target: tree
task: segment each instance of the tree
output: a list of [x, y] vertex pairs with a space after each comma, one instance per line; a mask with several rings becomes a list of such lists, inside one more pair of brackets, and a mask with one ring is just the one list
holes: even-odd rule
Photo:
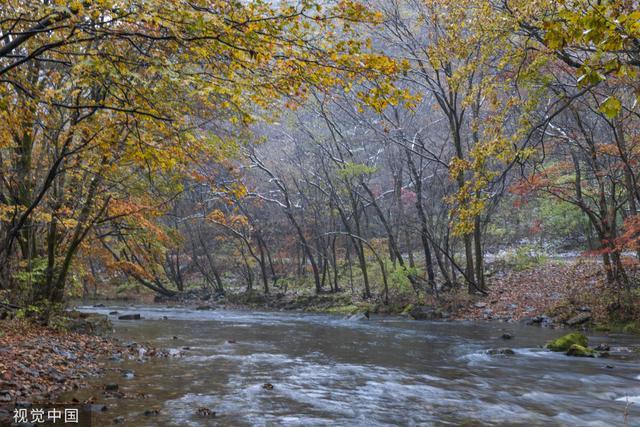
[[[347, 78], [375, 78], [394, 69], [394, 63], [383, 56], [363, 53], [360, 42], [349, 39], [351, 23], [376, 18], [357, 2], [346, 1], [324, 6], [309, 1], [273, 6], [257, 0], [240, 4], [214, 0], [180, 3], [127, 1], [73, 2], [33, 1], [25, 2], [4, 1], [0, 14], [0, 101], [3, 105], [0, 150], [2, 166], [0, 194], [2, 229], [0, 248], [2, 283], [11, 284], [17, 268], [32, 270], [34, 261], [41, 259], [46, 263], [45, 282], [27, 284], [38, 291], [25, 300], [61, 302], [67, 277], [77, 254], [96, 226], [144, 209], [162, 210], [170, 199], [182, 191], [181, 177], [189, 177], [194, 164], [226, 156], [235, 141], [225, 136], [233, 125], [246, 125], [253, 121], [258, 108], [269, 109], [274, 101], [286, 95], [293, 102], [304, 97], [307, 85], [330, 87]], [[115, 237], [108, 235], [97, 239], [107, 244]], [[156, 198], [156, 203], [147, 204], [150, 193]]]

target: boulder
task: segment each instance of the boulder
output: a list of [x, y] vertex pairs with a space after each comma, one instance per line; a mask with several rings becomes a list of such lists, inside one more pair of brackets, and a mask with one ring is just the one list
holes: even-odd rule
[[547, 343], [546, 348], [552, 351], [560, 352], [564, 352], [568, 351], [570, 347], [576, 344], [583, 347], [588, 347], [588, 341], [587, 337], [583, 334], [578, 332], [574, 332], [565, 335]]
[[68, 312], [61, 322], [65, 328], [72, 332], [95, 335], [107, 335], [113, 331], [113, 326], [112, 324], [106, 315], [91, 313]]
[[415, 306], [409, 313], [410, 317], [416, 320], [431, 320], [440, 319], [443, 317], [441, 311], [429, 306]]
[[581, 312], [581, 313], [571, 318], [565, 322], [567, 325], [572, 326], [576, 326], [587, 322], [591, 320], [592, 317], [590, 312]]
[[586, 347], [578, 344], [572, 344], [566, 352], [566, 355], [570, 356], [579, 357], [595, 357], [595, 353], [593, 350]]
[[119, 321], [120, 320], [139, 320], [141, 319], [141, 315], [139, 314], [126, 314], [128, 315], [124, 315], [118, 316]]
[[501, 336], [502, 339], [505, 340], [509, 340], [513, 338], [513, 335], [509, 333], [503, 333]]
[[369, 314], [368, 312], [365, 312], [361, 313], [357, 313], [347, 317], [347, 320], [352, 321], [358, 321], [365, 320], [369, 320]]
[[550, 327], [553, 325], [553, 321], [550, 317], [542, 315], [538, 316], [527, 318], [522, 319], [521, 322], [527, 325], [537, 325], [545, 327]]

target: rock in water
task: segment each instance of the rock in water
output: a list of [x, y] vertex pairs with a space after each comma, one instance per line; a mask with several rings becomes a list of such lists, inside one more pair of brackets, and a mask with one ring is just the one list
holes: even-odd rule
[[591, 318], [591, 314], [588, 312], [583, 312], [566, 321], [566, 324], [570, 326], [576, 326], [587, 322], [592, 319]]
[[553, 319], [547, 316], [541, 315], [542, 316], [537, 316], [529, 318], [525, 318], [521, 320], [521, 322], [527, 325], [539, 325], [545, 327], [552, 327], [553, 325]]
[[214, 417], [216, 416], [216, 412], [208, 408], [204, 407], [203, 408], [199, 408], [196, 412], [196, 414], [202, 417]]
[[141, 315], [139, 314], [129, 314], [127, 315], [123, 315], [118, 317], [119, 320], [139, 320], [141, 319]]
[[498, 349], [493, 349], [487, 350], [487, 354], [492, 355], [516, 355], [515, 351], [509, 348], [496, 348]]
[[513, 338], [513, 336], [509, 333], [503, 333], [501, 337], [504, 340], [509, 340]]
[[442, 312], [438, 310], [428, 306], [417, 306], [412, 309], [409, 314], [413, 319], [418, 320], [429, 320], [440, 319], [443, 317]]
[[125, 369], [121, 371], [122, 373], [122, 377], [127, 379], [131, 379], [135, 377], [135, 375], [134, 371]]
[[102, 404], [87, 404], [83, 407], [85, 411], [95, 413], [100, 412], [104, 412], [108, 410], [107, 406]]
[[369, 313], [367, 312], [363, 312], [365, 313], [360, 313], [354, 314], [348, 317], [347, 320], [354, 321], [368, 320], [369, 318]]
[[595, 353], [593, 350], [581, 345], [577, 344], [572, 344], [569, 348], [566, 353], [566, 355], [570, 356], [579, 357], [595, 357]]
[[577, 332], [572, 333], [568, 334], [547, 343], [546, 348], [552, 351], [560, 352], [564, 352], [568, 351], [570, 347], [576, 344], [583, 347], [588, 347], [588, 339], [584, 334]]
[[62, 324], [70, 331], [87, 334], [100, 335], [107, 335], [113, 331], [113, 326], [112, 324], [106, 315], [91, 313], [83, 313], [72, 311], [70, 312], [66, 312], [66, 317], [61, 319]]

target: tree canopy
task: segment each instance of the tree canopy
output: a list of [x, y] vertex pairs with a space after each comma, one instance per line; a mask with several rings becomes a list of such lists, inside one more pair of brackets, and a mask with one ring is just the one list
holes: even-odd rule
[[[550, 227], [569, 239], [580, 226], [576, 245], [582, 252], [600, 256], [611, 289], [632, 299], [638, 247], [639, 110], [640, 14], [637, 1], [411, 0], [360, 2], [355, 0], [290, 2], [207, 0], [181, 1], [100, 0], [96, 1], [3, 0], [0, 11], [0, 283], [24, 304], [50, 307], [81, 286], [131, 281], [164, 295], [173, 295], [197, 284], [223, 292], [227, 281], [252, 289], [257, 277], [265, 293], [300, 282], [317, 292], [338, 292], [348, 283], [352, 293], [389, 302], [394, 293], [439, 298], [440, 293], [464, 285], [469, 293], [487, 293], [487, 254]], [[540, 211], [567, 221], [540, 218]], [[524, 233], [518, 214], [529, 225]]]

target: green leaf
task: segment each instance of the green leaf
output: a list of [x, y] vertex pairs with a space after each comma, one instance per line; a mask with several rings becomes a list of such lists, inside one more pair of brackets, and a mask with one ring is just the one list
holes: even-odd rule
[[615, 118], [620, 112], [622, 108], [622, 103], [615, 97], [611, 96], [606, 98], [600, 106], [599, 110], [604, 114], [610, 119]]

